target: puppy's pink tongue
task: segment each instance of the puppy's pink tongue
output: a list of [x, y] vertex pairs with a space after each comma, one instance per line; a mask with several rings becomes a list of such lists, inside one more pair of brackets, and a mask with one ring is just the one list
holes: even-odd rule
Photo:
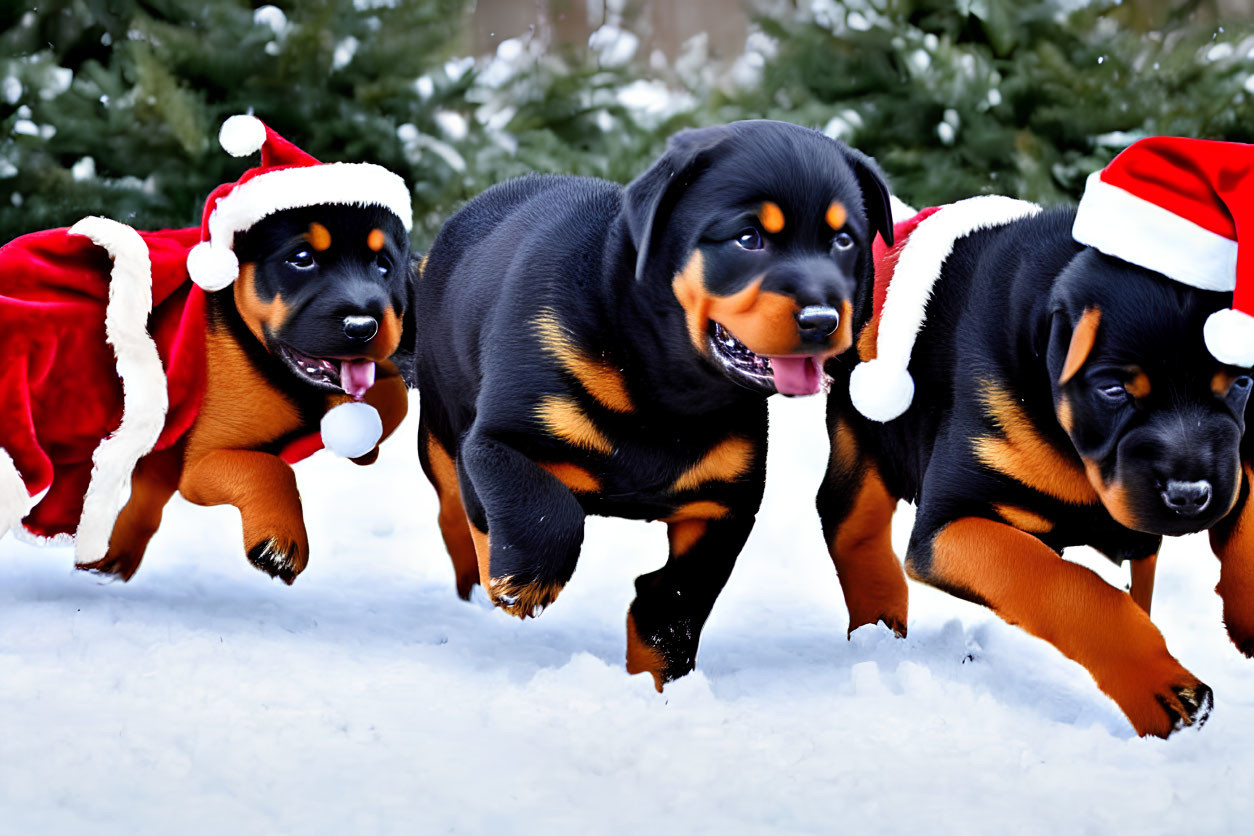
[[787, 395], [811, 395], [820, 392], [822, 380], [822, 371], [816, 358], [809, 356], [771, 356], [770, 359], [774, 381], [778, 392]]
[[340, 376], [342, 389], [355, 400], [360, 400], [374, 383], [376, 374], [376, 366], [373, 361], [362, 359], [357, 360], [345, 360], [341, 362]]

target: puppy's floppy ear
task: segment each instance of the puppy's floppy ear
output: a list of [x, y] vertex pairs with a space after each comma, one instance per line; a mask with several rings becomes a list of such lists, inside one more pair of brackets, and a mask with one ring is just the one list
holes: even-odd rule
[[889, 192], [885, 177], [874, 159], [855, 149], [842, 145], [842, 149], [856, 177], [863, 195], [864, 203], [869, 222], [888, 246], [893, 246], [893, 223]]
[[670, 139], [666, 153], [649, 169], [627, 185], [623, 212], [631, 239], [637, 251], [635, 277], [637, 281], [642, 279], [657, 221], [677, 199], [682, 188], [698, 170], [705, 154], [731, 136], [731, 130], [724, 125], [680, 131]]

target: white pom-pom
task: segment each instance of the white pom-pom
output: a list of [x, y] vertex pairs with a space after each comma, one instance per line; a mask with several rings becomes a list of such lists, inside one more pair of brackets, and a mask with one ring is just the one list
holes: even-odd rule
[[208, 292], [218, 291], [228, 286], [237, 279], [240, 267], [237, 257], [233, 251], [224, 247], [215, 247], [209, 242], [201, 242], [192, 248], [187, 257], [187, 267], [190, 278], [198, 285]]
[[321, 423], [321, 434], [324, 445], [337, 455], [347, 458], [357, 458], [371, 451], [378, 443], [382, 434], [381, 418], [375, 408], [363, 402], [348, 402], [332, 408], [323, 417]]
[[1211, 314], [1204, 323], [1203, 330], [1205, 344], [1212, 355], [1222, 363], [1241, 367], [1254, 367], [1254, 317], [1235, 309], [1224, 309]]
[[867, 418], [880, 422], [887, 422], [900, 416], [910, 407], [914, 392], [914, 383], [907, 370], [880, 359], [876, 359], [856, 365], [850, 377], [849, 388], [851, 400], [856, 409]]
[[266, 132], [264, 124], [254, 116], [241, 114], [229, 117], [220, 128], [219, 141], [223, 149], [233, 156], [240, 157], [255, 153], [263, 147], [266, 139]]

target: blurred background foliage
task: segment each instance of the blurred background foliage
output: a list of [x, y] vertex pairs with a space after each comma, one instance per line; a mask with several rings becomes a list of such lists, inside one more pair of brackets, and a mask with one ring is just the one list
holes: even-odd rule
[[458, 204], [500, 179], [534, 170], [587, 174], [625, 181], [642, 171], [678, 128], [744, 118], [773, 117], [820, 128], [877, 156], [903, 200], [920, 206], [992, 191], [1049, 203], [1077, 198], [1085, 177], [1137, 137], [1162, 133], [1254, 142], [1254, 2], [1243, 0], [477, 0], [282, 0], [268, 4], [229, 0], [65, 0], [0, 8], [0, 240], [101, 213], [146, 229], [197, 224], [206, 194], [256, 161], [231, 159], [216, 144], [217, 127], [227, 115], [252, 110], [289, 138], [323, 160], [368, 160], [389, 167], [413, 184], [416, 245], [423, 247]]

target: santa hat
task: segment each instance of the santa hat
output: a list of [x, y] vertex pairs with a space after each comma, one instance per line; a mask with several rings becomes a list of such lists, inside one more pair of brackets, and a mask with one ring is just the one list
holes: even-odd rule
[[[1136, 142], [1117, 156], [1106, 168], [1089, 176], [1073, 227], [1074, 240], [1122, 260], [1152, 270], [1191, 287], [1215, 291], [1234, 291], [1233, 306], [1210, 315], [1203, 328], [1205, 344], [1214, 357], [1224, 363], [1244, 367], [1254, 366], [1254, 178], [1254, 145], [1171, 137], [1153, 137]], [[1243, 255], [1238, 247], [1239, 234], [1244, 226], [1247, 246]]]
[[380, 166], [367, 163], [321, 163], [250, 115], [238, 115], [228, 118], [220, 129], [219, 141], [225, 151], [236, 157], [262, 151], [261, 164], [245, 172], [238, 181], [217, 187], [205, 203], [201, 228], [201, 242], [190, 251], [186, 262], [191, 279], [207, 291], [218, 291], [230, 285], [239, 275], [239, 263], [233, 249], [235, 234], [246, 231], [276, 211], [328, 204], [383, 207], [399, 217], [407, 233], [412, 227], [412, 211], [409, 190], [401, 177]]
[[1041, 208], [1033, 203], [997, 195], [982, 195], [937, 208], [926, 209], [894, 226], [894, 244], [890, 249], [877, 239], [873, 245], [875, 272], [873, 321], [866, 327], [875, 327], [875, 357], [854, 367], [848, 384], [852, 404], [864, 417], [884, 423], [900, 416], [911, 406], [915, 387], [908, 369], [917, 336], [925, 324], [928, 303], [945, 262], [958, 240], [980, 230], [991, 228], [1040, 213]]

